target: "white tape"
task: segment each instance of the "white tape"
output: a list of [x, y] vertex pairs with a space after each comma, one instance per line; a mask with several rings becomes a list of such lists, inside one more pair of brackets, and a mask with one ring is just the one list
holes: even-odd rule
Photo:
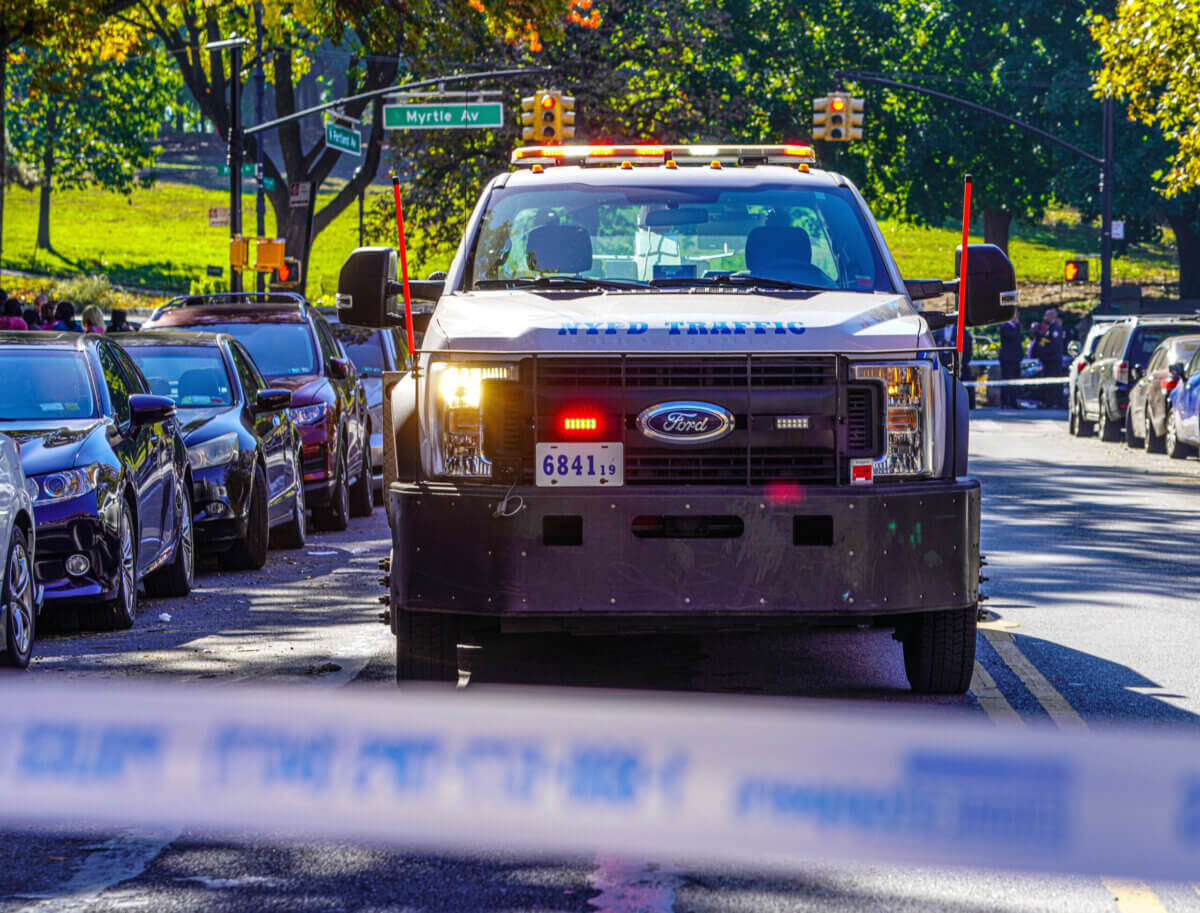
[[1069, 382], [1067, 376], [1059, 377], [1045, 377], [1022, 379], [993, 380], [987, 379], [979, 379], [971, 381], [964, 381], [964, 386], [971, 387], [979, 386], [994, 387], [1020, 386], [1065, 385]]
[[1064, 732], [1002, 726], [939, 713], [867, 712], [860, 706], [744, 698], [702, 699], [498, 689], [476, 694], [415, 688], [392, 694], [329, 694], [295, 690], [223, 692], [89, 683], [49, 685], [43, 680], [6, 686], [0, 713], [0, 812], [8, 825], [26, 821], [187, 826], [229, 834], [379, 840], [425, 849], [553, 853], [593, 852], [784, 867], [812, 860], [870, 863], [952, 864], [1175, 879], [1194, 878], [1200, 859], [1200, 738], [1136, 729]]

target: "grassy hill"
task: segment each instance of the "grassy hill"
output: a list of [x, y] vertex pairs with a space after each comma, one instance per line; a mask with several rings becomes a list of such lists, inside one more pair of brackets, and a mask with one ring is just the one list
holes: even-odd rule
[[[35, 250], [38, 192], [10, 188], [4, 210], [3, 267], [59, 275], [103, 273], [114, 283], [179, 293], [213, 286], [206, 274], [206, 266], [224, 266], [226, 278], [216, 287], [225, 288], [228, 274], [228, 229], [208, 227], [208, 208], [228, 205], [228, 194], [190, 184], [166, 181], [126, 197], [97, 190], [64, 191], [55, 194], [50, 231], [56, 253]], [[1014, 228], [1010, 251], [1020, 281], [1054, 283], [1061, 279], [1064, 259], [1098, 254], [1098, 229], [1081, 225], [1067, 213], [1056, 213], [1041, 225]], [[880, 225], [905, 277], [949, 277], [953, 271], [953, 251], [960, 238], [957, 228], [924, 228], [885, 219]], [[357, 245], [357, 206], [350, 206], [315, 242], [310, 269], [309, 294], [315, 297], [332, 295], [343, 258]], [[1178, 269], [1169, 235], [1162, 244], [1133, 246], [1113, 263], [1115, 281], [1161, 282], [1177, 280]], [[415, 276], [448, 264], [449, 251], [424, 263], [411, 264]], [[244, 196], [244, 218], [253, 225], [254, 197]], [[274, 233], [272, 210], [267, 206], [267, 232]], [[419, 230], [419, 224], [408, 226], [410, 237]], [[1095, 262], [1092, 277], [1098, 280], [1099, 262]], [[983, 239], [981, 228], [972, 240]]]

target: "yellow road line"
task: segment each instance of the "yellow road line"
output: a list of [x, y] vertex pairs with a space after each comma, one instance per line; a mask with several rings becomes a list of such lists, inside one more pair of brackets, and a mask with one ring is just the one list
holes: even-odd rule
[[995, 722], [1025, 724], [1020, 715], [1006, 699], [987, 670], [980, 663], [976, 661], [970, 689], [983, 710]]
[[1009, 667], [1046, 711], [1053, 721], [1061, 728], [1086, 728], [1086, 724], [1080, 715], [1017, 647], [1011, 633], [985, 628], [981, 633]]
[[1120, 913], [1169, 913], [1146, 883], [1138, 880], [1103, 878], [1102, 883], [1113, 895]]

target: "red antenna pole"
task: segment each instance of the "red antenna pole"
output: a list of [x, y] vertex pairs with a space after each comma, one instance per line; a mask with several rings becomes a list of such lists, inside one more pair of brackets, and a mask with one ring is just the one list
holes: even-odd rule
[[962, 354], [964, 342], [966, 287], [967, 280], [968, 250], [968, 235], [970, 216], [972, 181], [972, 175], [965, 175], [963, 205], [962, 228], [962, 243], [959, 274], [958, 297], [958, 315], [956, 331], [957, 338], [956, 343], [957, 353]]
[[[414, 357], [415, 350], [412, 311], [407, 261], [400, 187], [398, 176], [393, 174], [392, 179], [396, 216], [403, 296], [405, 308], [405, 317], [408, 349], [410, 362]], [[961, 332], [960, 334], [960, 349], [961, 347]]]

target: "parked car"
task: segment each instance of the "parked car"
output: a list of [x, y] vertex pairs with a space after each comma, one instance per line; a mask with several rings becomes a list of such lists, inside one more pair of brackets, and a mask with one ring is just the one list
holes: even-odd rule
[[1075, 413], [1072, 426], [1077, 436], [1091, 435], [1094, 424], [1098, 424], [1101, 438], [1107, 441], [1119, 441], [1124, 430], [1129, 391], [1144, 370], [1155, 348], [1169, 336], [1200, 332], [1200, 319], [1142, 315], [1118, 321], [1103, 336], [1086, 368], [1077, 375], [1075, 397], [1069, 408]]
[[343, 325], [337, 319], [336, 307], [321, 310], [349, 358], [354, 362], [365, 388], [369, 419], [368, 433], [369, 437], [374, 488], [377, 493], [382, 491], [383, 465], [383, 372], [404, 371], [406, 346], [401, 331], [393, 329], [371, 329]]
[[135, 621], [139, 583], [150, 596], [186, 596], [192, 585], [194, 566], [190, 465], [172, 400], [150, 393], [145, 377], [118, 344], [100, 335], [68, 333], [0, 333], [0, 411], [5, 431], [18, 442], [28, 490], [34, 502], [37, 544], [35, 567], [37, 580], [44, 586], [47, 608], [77, 603], [84, 623], [105, 628], [128, 628]]
[[1179, 377], [1179, 382], [1170, 393], [1172, 407], [1168, 413], [1164, 437], [1164, 450], [1171, 458], [1182, 459], [1195, 454], [1200, 446], [1200, 349], [1196, 350], [1185, 364], [1174, 364], [1173, 374]]
[[270, 387], [243, 346], [230, 335], [163, 331], [124, 336], [120, 343], [146, 377], [152, 391], [171, 398], [176, 405], [192, 469], [193, 517], [200, 546], [217, 552], [222, 566], [231, 569], [259, 569], [265, 563], [270, 540], [292, 549], [305, 545], [306, 535], [302, 440], [288, 413], [293, 396], [289, 389]]
[[0, 434], [0, 542], [4, 548], [0, 561], [0, 664], [26, 668], [30, 662], [38, 617], [41, 607], [41, 592], [34, 573], [35, 534], [33, 501], [21, 465], [17, 445], [9, 436]]
[[1182, 370], [1200, 347], [1200, 335], [1170, 336], [1156, 347], [1142, 375], [1129, 391], [1129, 404], [1126, 414], [1125, 440], [1128, 447], [1142, 447], [1151, 452], [1163, 453], [1169, 413], [1171, 409], [1171, 394], [1180, 383]]
[[1094, 356], [1095, 350], [1104, 334], [1110, 329], [1119, 317], [1093, 315], [1092, 323], [1082, 344], [1074, 340], [1068, 343], [1068, 386], [1069, 430], [1071, 434], [1079, 436], [1078, 421], [1078, 413], [1074, 406], [1076, 401], [1077, 381], [1079, 373], [1085, 369]]
[[178, 298], [156, 310], [142, 330], [188, 329], [227, 333], [241, 342], [271, 385], [292, 390], [290, 414], [303, 436], [305, 496], [315, 526], [333, 530], [345, 529], [350, 516], [367, 516], [373, 508], [366, 393], [352, 362], [344, 354], [325, 319], [299, 295], [282, 292], [260, 293], [248, 292]]

